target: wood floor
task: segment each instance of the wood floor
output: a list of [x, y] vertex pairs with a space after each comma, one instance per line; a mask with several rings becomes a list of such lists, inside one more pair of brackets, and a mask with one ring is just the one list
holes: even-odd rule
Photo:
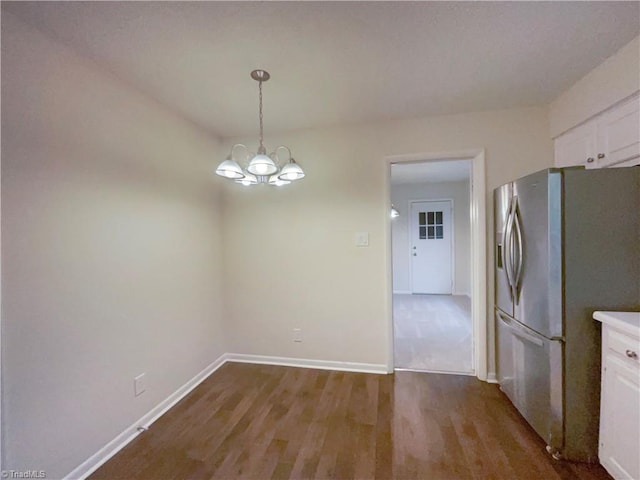
[[416, 370], [463, 373], [473, 373], [472, 359], [473, 353], [472, 339], [473, 335], [471, 316], [471, 301], [469, 297], [461, 295], [425, 295], [393, 294], [394, 347], [394, 367]]
[[378, 375], [247, 364], [227, 363], [129, 445], [92, 475], [91, 479], [343, 479], [447, 479], [538, 479], [542, 480], [569, 479], [593, 480], [610, 478], [599, 465], [574, 464], [554, 461], [546, 454], [543, 443], [522, 419], [496, 386], [481, 382], [473, 377], [396, 371], [395, 375]]

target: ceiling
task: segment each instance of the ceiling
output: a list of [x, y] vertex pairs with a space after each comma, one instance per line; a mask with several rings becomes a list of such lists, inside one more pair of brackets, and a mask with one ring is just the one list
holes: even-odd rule
[[121, 79], [204, 128], [221, 137], [257, 134], [257, 84], [249, 77], [249, 71], [260, 67], [271, 72], [271, 80], [264, 85], [265, 133], [340, 124], [379, 121], [401, 118], [546, 104], [640, 33], [640, 2], [182, 2], [87, 2], [2, 2], [2, 8], [91, 59]]
[[391, 164], [391, 184], [396, 185], [415, 184], [468, 181], [470, 179], [471, 167], [471, 159], [461, 160], [432, 161], [408, 163]]

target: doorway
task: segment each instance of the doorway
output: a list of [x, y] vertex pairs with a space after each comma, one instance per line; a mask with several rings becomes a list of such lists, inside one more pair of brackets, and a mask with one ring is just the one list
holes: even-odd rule
[[392, 269], [393, 285], [392, 306], [394, 369], [403, 369], [472, 375], [476, 373], [474, 362], [474, 324], [472, 320], [472, 267], [471, 262], [472, 160], [463, 158], [450, 160], [398, 163], [391, 163], [390, 199], [399, 215], [391, 221]]

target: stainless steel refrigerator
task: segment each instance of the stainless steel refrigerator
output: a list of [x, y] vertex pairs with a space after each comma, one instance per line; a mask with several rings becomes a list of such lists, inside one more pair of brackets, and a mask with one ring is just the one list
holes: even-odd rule
[[547, 443], [547, 449], [556, 458], [592, 462], [597, 462], [600, 385], [600, 325], [591, 318], [594, 310], [640, 310], [640, 167], [586, 170], [582, 167], [544, 170], [499, 187], [494, 192], [495, 246], [495, 305], [497, 340], [498, 378], [500, 387], [531, 426]]

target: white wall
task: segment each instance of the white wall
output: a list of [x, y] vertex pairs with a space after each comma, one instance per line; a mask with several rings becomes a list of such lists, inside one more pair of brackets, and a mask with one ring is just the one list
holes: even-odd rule
[[[490, 372], [494, 361], [493, 304], [492, 190], [505, 182], [552, 165], [553, 157], [546, 107], [401, 120], [365, 125], [326, 128], [266, 136], [267, 148], [286, 143], [307, 172], [306, 179], [278, 190], [268, 187], [245, 189], [238, 185], [227, 185], [224, 201], [225, 305], [230, 352], [370, 363], [386, 365], [391, 352], [387, 314], [389, 303], [387, 288], [392, 280], [387, 261], [385, 225], [389, 221], [387, 180], [389, 175], [386, 157], [396, 155], [467, 150], [484, 147], [486, 151], [488, 290], [488, 324]], [[370, 232], [370, 247], [354, 247], [354, 234], [360, 231]], [[303, 343], [291, 342], [291, 328], [303, 328]], [[229, 144], [241, 141], [255, 147], [256, 138], [230, 139]]]
[[471, 249], [470, 236], [470, 186], [468, 181], [462, 182], [452, 182], [391, 185], [391, 201], [402, 214], [391, 221], [393, 270], [393, 290], [399, 292], [410, 292], [410, 236], [409, 201], [416, 200], [443, 199], [448, 198], [453, 199], [454, 212], [453, 219], [455, 268], [453, 274], [453, 294], [471, 295], [471, 279], [470, 256]]
[[640, 90], [640, 36], [636, 38], [556, 98], [550, 105], [550, 126], [551, 136], [555, 138], [562, 133], [604, 110], [610, 106]]
[[[45, 469], [48, 478], [61, 478], [223, 353], [220, 286], [221, 242], [218, 194], [212, 186], [211, 159], [218, 156], [218, 142], [163, 107], [7, 14], [2, 14], [2, 308], [3, 426], [5, 437], [6, 470]], [[133, 395], [133, 376], [147, 372], [147, 392], [135, 399]]]

